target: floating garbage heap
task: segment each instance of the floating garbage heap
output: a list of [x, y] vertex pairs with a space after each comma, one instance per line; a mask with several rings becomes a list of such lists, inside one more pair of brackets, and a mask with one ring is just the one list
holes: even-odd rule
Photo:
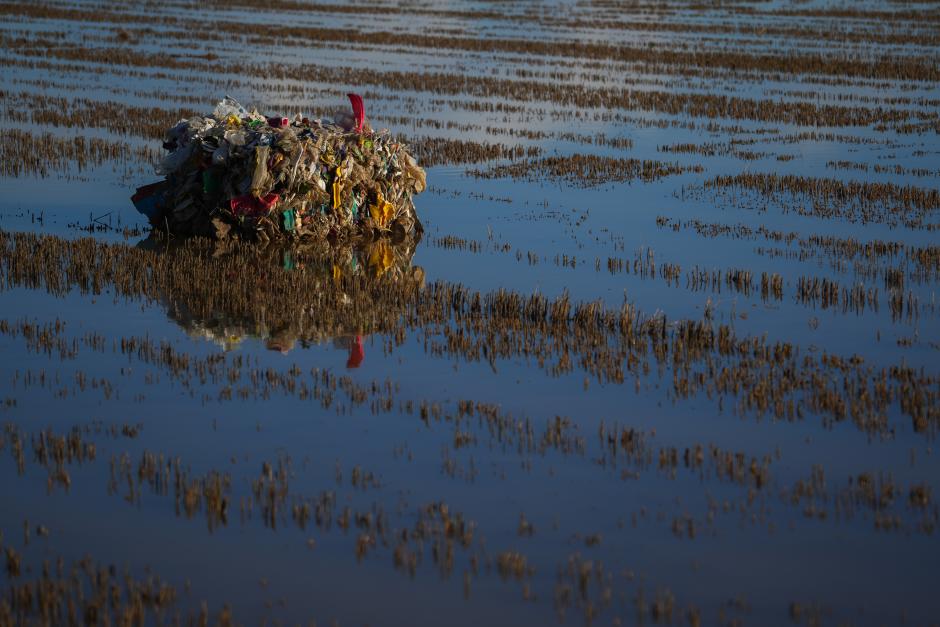
[[165, 180], [138, 189], [132, 200], [139, 211], [147, 216], [154, 227], [177, 234], [267, 241], [288, 238], [377, 238], [383, 236], [403, 237], [423, 232], [412, 198], [426, 188], [426, 174], [401, 142], [395, 141], [388, 130], [373, 131], [365, 118], [362, 97], [349, 93], [353, 114], [341, 113], [333, 120], [263, 116], [254, 110], [250, 112], [229, 96], [221, 100], [210, 117], [195, 117], [181, 121], [166, 133], [164, 147], [170, 152], [155, 169]]

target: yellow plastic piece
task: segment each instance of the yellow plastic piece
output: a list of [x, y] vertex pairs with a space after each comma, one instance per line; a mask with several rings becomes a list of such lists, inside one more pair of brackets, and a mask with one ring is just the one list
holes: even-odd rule
[[342, 184], [341, 180], [342, 172], [342, 165], [336, 167], [335, 178], [333, 184], [333, 210], [339, 210], [341, 203]]
[[390, 202], [384, 199], [383, 195], [379, 193], [377, 198], [377, 202], [369, 207], [370, 214], [374, 222], [381, 227], [385, 227], [391, 220], [394, 216], [394, 205]]

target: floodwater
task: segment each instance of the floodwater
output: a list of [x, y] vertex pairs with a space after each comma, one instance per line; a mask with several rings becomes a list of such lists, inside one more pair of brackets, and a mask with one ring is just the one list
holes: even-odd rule
[[[699, 2], [315, 2], [311, 0], [126, 2], [0, 2], [0, 111], [9, 140], [0, 143], [0, 504], [0, 624], [88, 622], [364, 625], [937, 624], [940, 385], [940, 243], [940, 11], [933, 3]], [[427, 168], [429, 189], [415, 200], [426, 230], [421, 240], [332, 248], [321, 242], [263, 247], [152, 235], [129, 201], [134, 188], [154, 181], [163, 130], [230, 95], [269, 114], [320, 116], [346, 106], [347, 91], [362, 93], [371, 124], [402, 136]]]

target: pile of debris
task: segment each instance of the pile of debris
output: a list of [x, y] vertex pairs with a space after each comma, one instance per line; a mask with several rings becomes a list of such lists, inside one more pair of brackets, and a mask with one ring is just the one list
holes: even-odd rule
[[334, 120], [264, 116], [227, 96], [218, 104], [211, 116], [187, 118], [168, 130], [163, 147], [170, 152], [155, 170], [166, 179], [138, 189], [132, 200], [154, 227], [175, 234], [268, 241], [287, 238], [345, 239], [391, 235], [399, 238], [424, 231], [416, 215], [413, 196], [426, 188], [426, 176], [403, 144], [394, 140], [388, 130], [374, 132], [365, 118], [361, 96], [349, 94], [354, 114], [339, 114]]

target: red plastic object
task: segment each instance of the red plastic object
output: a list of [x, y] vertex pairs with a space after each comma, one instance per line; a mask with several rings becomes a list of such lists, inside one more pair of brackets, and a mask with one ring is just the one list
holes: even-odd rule
[[361, 96], [353, 93], [346, 94], [350, 100], [356, 120], [356, 131], [361, 133], [364, 123], [365, 117], [363, 100]]
[[287, 117], [269, 117], [267, 119], [268, 125], [274, 128], [283, 128], [288, 126], [290, 122]]
[[279, 200], [279, 195], [275, 193], [270, 193], [260, 198], [257, 198], [251, 194], [247, 194], [230, 199], [230, 207], [232, 214], [236, 216], [257, 217], [267, 215]]

